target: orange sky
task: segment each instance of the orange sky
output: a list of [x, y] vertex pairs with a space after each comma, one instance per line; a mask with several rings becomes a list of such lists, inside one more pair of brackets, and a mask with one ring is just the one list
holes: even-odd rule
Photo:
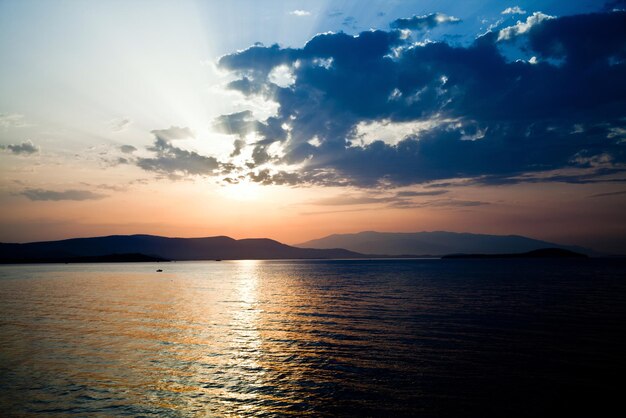
[[[0, 242], [22, 242], [114, 234], [152, 234], [186, 237], [225, 235], [235, 238], [266, 237], [293, 244], [332, 234], [371, 230], [391, 232], [446, 231], [518, 235], [626, 254], [626, 152], [626, 123], [623, 88], [623, 43], [614, 42], [586, 51], [611, 68], [577, 66], [577, 49], [557, 52], [574, 56], [555, 59], [548, 51], [519, 48], [539, 25], [556, 25], [536, 36], [573, 36], [567, 25], [619, 24], [620, 11], [603, 12], [592, 2], [550, 2], [539, 12], [534, 2], [522, 2], [514, 13], [495, 0], [478, 9], [459, 1], [425, 1], [379, 2], [306, 2], [306, 12], [295, 13], [291, 2], [154, 2], [149, 8], [142, 2], [0, 2], [0, 212]], [[550, 82], [555, 73], [575, 86]], [[612, 29], [587, 33], [601, 36]]]
[[[615, 192], [619, 187], [554, 183], [499, 186], [464, 186], [448, 188], [444, 195], [412, 197], [407, 207], [393, 207], [393, 196], [400, 191], [424, 191], [429, 189], [419, 186], [382, 190], [330, 187], [302, 187], [249, 185], [219, 185], [212, 179], [204, 179], [173, 181], [165, 179], [128, 184], [127, 178], [147, 178], [137, 167], [119, 166], [104, 170], [90, 167], [58, 166], [43, 159], [35, 166], [26, 158], [2, 155], [0, 209], [0, 242], [21, 242], [87, 236], [137, 233], [189, 237], [227, 235], [235, 238], [266, 237], [293, 244], [335, 233], [349, 233], [367, 230], [405, 232], [436, 230], [497, 234], [516, 234], [568, 244], [584, 245], [609, 251], [620, 246], [626, 233], [626, 226], [622, 223], [625, 194], [593, 197], [599, 194]], [[44, 189], [54, 186], [62, 191], [88, 187], [103, 195], [95, 200], [33, 201], [20, 193], [25, 181]]]

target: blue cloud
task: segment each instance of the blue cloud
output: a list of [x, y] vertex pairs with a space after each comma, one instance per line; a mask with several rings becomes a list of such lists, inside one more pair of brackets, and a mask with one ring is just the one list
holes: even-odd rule
[[4, 145], [0, 145], [0, 149], [5, 149], [5, 148], [9, 150], [13, 153], [19, 155], [27, 155], [34, 154], [39, 152], [39, 147], [35, 145], [29, 139], [19, 144], [10, 144], [5, 147]]
[[204, 156], [192, 151], [185, 150], [177, 147], [171, 143], [172, 140], [190, 138], [194, 137], [193, 133], [189, 128], [172, 127], [168, 129], [151, 131], [155, 137], [153, 145], [147, 149], [155, 155], [153, 157], [143, 158], [137, 158], [135, 162], [142, 169], [164, 175], [170, 178], [175, 179], [185, 175], [214, 175], [220, 167], [220, 164], [216, 158], [208, 156]]
[[[302, 48], [265, 47], [260, 45], [220, 58], [219, 65], [240, 77], [229, 86], [247, 96], [261, 96], [279, 103], [278, 114], [264, 121], [255, 120], [250, 112], [221, 116], [215, 123], [224, 131], [241, 136], [254, 131], [260, 139], [254, 144], [235, 143], [235, 156], [246, 146], [253, 146], [252, 159], [246, 164], [249, 179], [265, 184], [305, 184], [373, 186], [382, 184], [403, 185], [458, 178], [474, 178], [487, 183], [524, 181], [523, 174], [568, 168], [586, 170], [579, 180], [588, 182], [599, 176], [624, 172], [626, 156], [626, 12], [616, 11], [538, 20], [511, 39], [521, 48], [518, 60], [505, 56], [495, 31], [479, 36], [472, 44], [460, 47], [443, 42], [410, 43], [399, 30], [363, 32], [354, 37], [341, 32], [316, 35]], [[292, 70], [295, 83], [281, 88], [270, 80], [271, 70], [282, 65]], [[396, 139], [388, 132], [360, 143], [363, 127], [377, 125], [395, 128]], [[419, 17], [394, 21], [392, 27], [403, 28], [418, 24]], [[577, 181], [571, 175], [546, 176], [547, 181]], [[275, 143], [284, 151], [274, 155], [267, 150]], [[424, 22], [438, 22], [434, 13]], [[282, 172], [271, 168], [277, 165], [287, 168]], [[420, 129], [404, 129], [414, 123]]]
[[402, 18], [394, 20], [390, 25], [391, 28], [398, 29], [406, 29], [422, 31], [430, 29], [443, 24], [454, 24], [462, 22], [459, 18], [441, 13], [431, 13], [431, 14], [420, 16], [414, 16], [410, 18]]

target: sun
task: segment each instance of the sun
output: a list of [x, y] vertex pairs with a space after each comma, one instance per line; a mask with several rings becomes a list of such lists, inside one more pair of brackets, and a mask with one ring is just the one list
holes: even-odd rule
[[245, 180], [236, 184], [229, 184], [223, 188], [224, 194], [228, 197], [235, 200], [244, 201], [249, 201], [258, 199], [260, 196], [260, 190], [261, 186], [256, 183]]

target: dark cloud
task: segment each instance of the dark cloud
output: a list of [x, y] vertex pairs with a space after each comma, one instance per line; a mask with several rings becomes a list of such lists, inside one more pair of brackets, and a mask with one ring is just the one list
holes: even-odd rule
[[490, 205], [490, 202], [469, 200], [447, 199], [434, 199], [436, 200], [422, 201], [424, 202], [400, 201], [395, 202], [390, 206], [404, 209], [417, 208], [432, 207], [453, 209], [474, 207], [479, 206]]
[[297, 57], [299, 51], [289, 48], [281, 48], [277, 43], [269, 47], [261, 45], [255, 45], [243, 51], [221, 57], [218, 62], [222, 68], [236, 70], [245, 75], [250, 76], [240, 79], [249, 82], [254, 79], [266, 77], [273, 68], [285, 64], [291, 64]]
[[392, 202], [396, 200], [394, 197], [378, 197], [366, 195], [360, 195], [356, 196], [352, 195], [345, 195], [328, 198], [321, 199], [311, 202], [316, 205], [329, 206], [363, 205], [371, 204], [384, 203]]
[[187, 127], [181, 127], [173, 126], [169, 128], [162, 130], [154, 130], [150, 132], [158, 139], [165, 141], [169, 141], [173, 140], [182, 139], [194, 138], [195, 135], [191, 129]]
[[530, 47], [540, 58], [564, 60], [565, 66], [578, 70], [575, 74], [570, 71], [569, 77], [577, 76], [585, 81], [593, 82], [593, 88], [602, 87], [599, 95], [594, 95], [582, 85], [584, 97], [609, 102], [616, 99], [623, 99], [624, 88], [626, 79], [617, 84], [618, 90], [610, 96], [601, 95], [608, 92], [606, 82], [601, 84], [603, 75], [609, 76], [608, 82], [618, 82], [612, 78], [623, 68], [626, 57], [626, 12], [612, 12], [614, 13], [592, 14], [577, 16], [565, 16], [561, 18], [548, 20], [539, 25], [529, 32]]
[[256, 145], [253, 152], [253, 159], [256, 165], [261, 164], [268, 161], [270, 157], [267, 153], [267, 147], [276, 141], [284, 141], [287, 137], [287, 132], [282, 128], [280, 119], [272, 117], [263, 122], [255, 120], [251, 111], [244, 111], [236, 113], [230, 114], [220, 116], [213, 121], [213, 128], [220, 132], [239, 136], [233, 143], [234, 147], [231, 157], [239, 155], [246, 144], [245, 136], [252, 132], [257, 133], [263, 138], [252, 145]]
[[193, 137], [193, 133], [187, 128], [172, 127], [166, 130], [156, 130], [151, 132], [155, 135], [155, 140], [152, 146], [147, 149], [156, 155], [150, 158], [138, 158], [135, 163], [141, 168], [147, 171], [152, 171], [161, 174], [166, 175], [171, 178], [177, 178], [184, 175], [215, 175], [221, 164], [213, 157], [204, 156], [192, 151], [185, 150], [177, 147], [171, 144], [170, 140]]
[[[348, 194], [321, 199], [311, 202], [312, 204], [326, 206], [341, 206], [358, 205], [381, 204], [385, 204], [390, 207], [410, 207], [423, 206], [435, 201], [415, 201], [409, 198], [415, 197], [436, 196], [449, 193], [445, 190], [419, 191], [398, 191], [391, 195], [383, 195], [370, 193], [356, 194], [358, 195]], [[452, 201], [450, 198], [445, 201]], [[438, 200], [439, 203], [443, 200]]]
[[461, 22], [460, 19], [453, 16], [449, 16], [442, 13], [433, 13], [426, 15], [418, 16], [416, 15], [410, 18], [403, 18], [397, 19], [391, 22], [390, 27], [396, 29], [406, 29], [422, 31], [430, 29], [443, 24], [453, 24]]
[[622, 11], [626, 10], [626, 0], [612, 0], [607, 2], [606, 2], [603, 8], [604, 11]]
[[626, 194], [626, 190], [622, 190], [622, 191], [611, 192], [595, 194], [588, 197], [594, 198], [603, 197], [615, 196], [620, 195], [624, 195]]
[[245, 147], [246, 143], [244, 140], [238, 139], [233, 142], [234, 148], [230, 156], [233, 157], [240, 155], [243, 148]]
[[[489, 205], [489, 202], [469, 200], [447, 199], [413, 200], [407, 197], [405, 192], [399, 192], [393, 195], [380, 197], [372, 194], [344, 195], [321, 199], [311, 202], [312, 204], [322, 206], [355, 206], [378, 205], [377, 208], [381, 205], [388, 208], [401, 209], [407, 209], [431, 207], [446, 208], [452, 209], [459, 208], [466, 208], [478, 206]], [[320, 214], [341, 212], [355, 210], [350, 208], [349, 210], [310, 212], [306, 214]], [[416, 196], [426, 196], [423, 193]], [[359, 211], [364, 209], [355, 209]]]
[[[114, 191], [118, 192], [125, 191], [129, 188], [128, 187], [127, 185], [104, 184], [99, 184], [94, 187], [100, 189]], [[87, 186], [91, 186], [91, 185], [87, 183], [82, 183]]]
[[[527, 181], [523, 174], [568, 168], [588, 169], [587, 174], [574, 176], [568, 180], [592, 181], [609, 170], [618, 173], [626, 163], [624, 134], [626, 127], [626, 12], [612, 12], [533, 20], [531, 25], [516, 32], [515, 38], [524, 42], [519, 61], [504, 56], [497, 33], [486, 33], [467, 46], [453, 46], [445, 42], [409, 43], [398, 30], [361, 32], [357, 37], [342, 33], [317, 35], [301, 49], [257, 46], [220, 58], [219, 65], [240, 77], [230, 86], [246, 95], [270, 97], [279, 104], [278, 114], [265, 121], [256, 121], [250, 112], [222, 116], [216, 123], [240, 138], [253, 131], [260, 140], [253, 145], [253, 160], [248, 162], [248, 178], [264, 184], [379, 185], [405, 185], [463, 178], [515, 181]], [[358, 141], [359, 129], [376, 123], [398, 129], [416, 122], [427, 128], [396, 133], [398, 139], [382, 132], [375, 140], [363, 143]], [[279, 87], [270, 81], [269, 74], [278, 65], [285, 65], [293, 71], [295, 83], [287, 87]], [[427, 15], [423, 24], [415, 18], [394, 21], [395, 28], [422, 27], [445, 18]], [[602, 172], [588, 162], [603, 157], [606, 161]], [[294, 172], [267, 169], [272, 164], [292, 166]], [[276, 142], [284, 153], [270, 155], [267, 148]], [[531, 181], [562, 181], [568, 176], [537, 178]], [[235, 153], [240, 152], [243, 143], [235, 144]]]
[[137, 150], [137, 148], [131, 145], [124, 145], [120, 146], [120, 149], [123, 153], [130, 154]]
[[213, 128], [221, 132], [229, 134], [235, 134], [242, 138], [248, 134], [248, 133], [255, 132], [260, 129], [262, 124], [254, 119], [252, 112], [248, 110], [232, 114], [222, 115], [215, 119], [213, 123]]
[[40, 148], [36, 146], [29, 140], [26, 141], [19, 144], [10, 144], [5, 147], [0, 145], [0, 149], [8, 149], [13, 153], [19, 155], [28, 155], [38, 153]]
[[614, 168], [610, 167], [590, 170], [576, 173], [561, 173], [557, 170], [549, 172], [530, 172], [512, 176], [506, 175], [489, 175], [481, 176], [453, 184], [458, 186], [479, 185], [507, 185], [523, 183], [537, 183], [554, 182], [574, 184], [616, 183], [622, 183], [626, 182], [626, 168], [622, 167], [618, 168]]
[[74, 201], [97, 200], [107, 197], [106, 195], [92, 192], [87, 190], [74, 190], [56, 191], [40, 189], [27, 189], [19, 193], [34, 201], [58, 201], [69, 200]]
[[446, 190], [432, 190], [430, 191], [401, 191], [397, 193], [397, 196], [402, 197], [408, 197], [429, 196], [435, 196], [445, 194], [449, 192]]
[[357, 19], [352, 16], [348, 16], [343, 19], [342, 24], [344, 26], [349, 27], [353, 29], [356, 29]]

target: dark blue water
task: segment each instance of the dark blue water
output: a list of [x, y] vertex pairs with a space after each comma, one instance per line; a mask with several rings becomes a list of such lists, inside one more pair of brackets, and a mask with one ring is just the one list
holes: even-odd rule
[[133, 264], [0, 266], [0, 407], [3, 415], [257, 416], [537, 416], [557, 413], [578, 416], [605, 415], [611, 407], [622, 405], [626, 344], [626, 262], [618, 260], [390, 260], [382, 261], [280, 261], [194, 262], [159, 264]]

